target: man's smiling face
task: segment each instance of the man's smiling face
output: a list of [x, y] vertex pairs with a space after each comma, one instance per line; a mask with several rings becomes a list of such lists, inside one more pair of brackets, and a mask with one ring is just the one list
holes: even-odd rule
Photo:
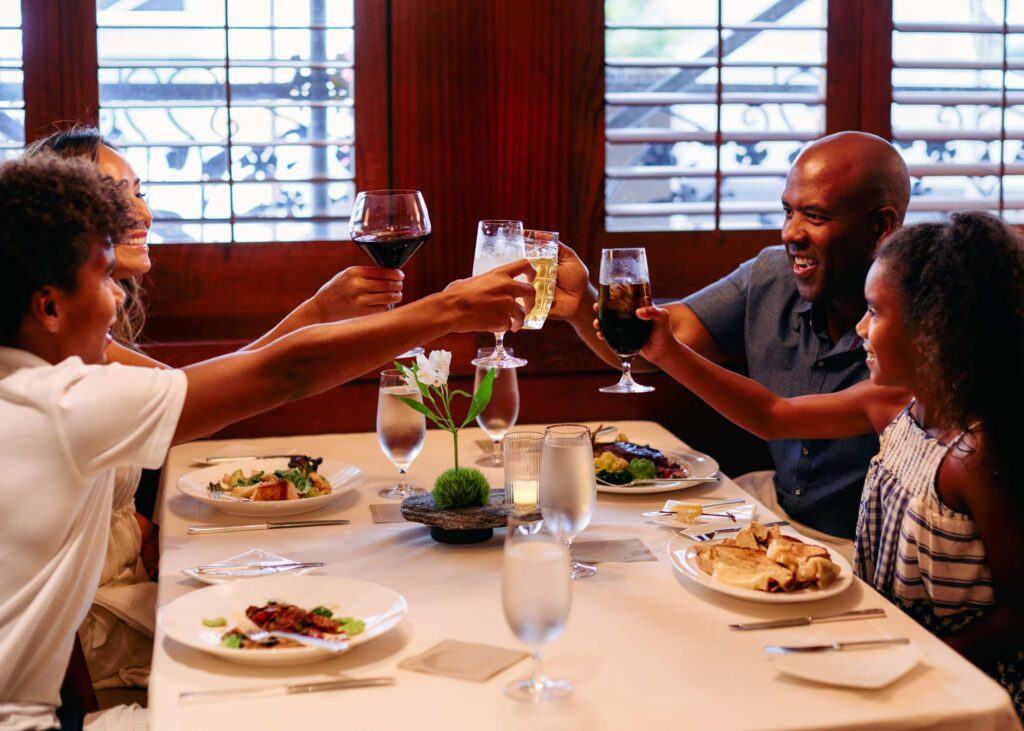
[[823, 302], [860, 297], [878, 235], [872, 202], [864, 190], [862, 170], [854, 163], [835, 156], [830, 157], [825, 150], [808, 149], [795, 163], [788, 176], [782, 200], [786, 218], [782, 233], [800, 297], [811, 302]]

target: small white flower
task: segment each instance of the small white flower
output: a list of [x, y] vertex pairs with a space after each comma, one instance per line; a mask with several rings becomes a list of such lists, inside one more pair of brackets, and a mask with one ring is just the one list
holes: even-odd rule
[[421, 383], [434, 387], [439, 387], [447, 384], [452, 354], [448, 351], [441, 350], [431, 352], [429, 356], [417, 355], [418, 378]]
[[446, 385], [448, 380], [452, 355], [450, 351], [442, 350], [432, 351], [430, 355], [430, 361], [435, 373], [439, 385]]

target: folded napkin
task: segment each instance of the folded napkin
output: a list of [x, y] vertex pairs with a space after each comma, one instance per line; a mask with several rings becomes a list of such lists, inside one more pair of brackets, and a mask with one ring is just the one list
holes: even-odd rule
[[401, 512], [401, 503], [390, 503], [388, 504], [370, 504], [370, 509], [372, 517], [374, 523], [399, 523], [406, 522]]
[[631, 539], [602, 540], [573, 543], [571, 549], [573, 560], [585, 563], [653, 561], [657, 560], [641, 540], [633, 538]]
[[485, 681], [529, 655], [525, 652], [455, 640], [444, 640], [421, 654], [403, 660], [398, 664], [400, 668], [479, 682]]

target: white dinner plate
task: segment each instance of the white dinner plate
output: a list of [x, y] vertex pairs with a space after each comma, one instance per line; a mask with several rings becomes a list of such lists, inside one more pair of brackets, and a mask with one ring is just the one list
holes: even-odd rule
[[207, 490], [209, 483], [221, 480], [223, 476], [241, 468], [246, 475], [257, 469], [270, 472], [279, 469], [287, 469], [288, 458], [250, 459], [211, 466], [188, 473], [178, 480], [177, 487], [179, 491], [223, 513], [241, 516], [267, 518], [288, 516], [311, 512], [323, 508], [360, 484], [364, 476], [360, 468], [339, 461], [325, 460], [320, 464], [317, 471], [332, 487], [332, 493], [315, 497], [276, 501], [257, 501], [230, 499], [216, 499], [210, 496]]
[[183, 573], [203, 583], [210, 584], [218, 584], [241, 580], [247, 580], [263, 576], [282, 575], [301, 575], [314, 571], [315, 567], [309, 567], [286, 569], [274, 568], [279, 565], [296, 563], [294, 560], [256, 548], [233, 557], [204, 565], [214, 567], [222, 567], [226, 569], [241, 566], [254, 566], [259, 565], [263, 567], [244, 570], [226, 571], [219, 573], [208, 571], [201, 573], [194, 567], [182, 569]]
[[[719, 466], [716, 460], [705, 454], [695, 451], [659, 449], [668, 458], [687, 467], [692, 478], [703, 478], [715, 476], [719, 470]], [[647, 494], [669, 492], [707, 483], [695, 482], [685, 478], [669, 483], [641, 485], [635, 486], [597, 484], [597, 491], [607, 493], [630, 494]]]
[[686, 578], [711, 590], [733, 597], [761, 603], [782, 604], [817, 601], [838, 595], [847, 589], [853, 583], [853, 570], [848, 561], [831, 547], [805, 537], [784, 526], [781, 530], [783, 534], [795, 537], [806, 543], [823, 547], [828, 551], [831, 560], [840, 567], [840, 575], [833, 583], [824, 589], [810, 588], [789, 592], [767, 592], [743, 588], [719, 581], [704, 573], [699, 567], [697, 559], [696, 548], [707, 543], [699, 543], [679, 534], [671, 540], [668, 547], [669, 556], [675, 570]]
[[[407, 602], [402, 595], [381, 585], [360, 580], [330, 576], [310, 575], [305, 576], [277, 575], [215, 585], [196, 590], [178, 598], [159, 610], [157, 619], [161, 629], [173, 640], [226, 660], [246, 665], [269, 666], [299, 665], [331, 658], [338, 654], [326, 649], [309, 646], [259, 649], [233, 649], [220, 646], [221, 635], [232, 628], [232, 615], [243, 615], [249, 605], [263, 605], [272, 600], [294, 604], [308, 610], [323, 605], [335, 613], [361, 620], [365, 623], [364, 631], [348, 640], [350, 650], [389, 631], [398, 625], [407, 613]], [[201, 620], [223, 617], [229, 622], [226, 627], [210, 628], [203, 625]]]
[[[845, 650], [808, 653], [766, 654], [766, 661], [782, 673], [813, 682], [829, 685], [861, 689], [881, 689], [893, 683], [918, 665], [922, 658], [922, 651], [915, 643], [903, 645], [879, 646]], [[797, 645], [831, 644], [836, 638], [822, 633], [787, 636], [784, 641], [772, 640], [770, 644]], [[862, 639], [875, 639], [870, 636]]]

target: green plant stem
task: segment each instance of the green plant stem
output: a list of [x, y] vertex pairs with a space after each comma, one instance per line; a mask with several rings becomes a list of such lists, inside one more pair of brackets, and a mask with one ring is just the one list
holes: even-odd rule
[[453, 437], [454, 449], [454, 465], [457, 470], [459, 466], [458, 457], [458, 429], [452, 429], [451, 432]]

